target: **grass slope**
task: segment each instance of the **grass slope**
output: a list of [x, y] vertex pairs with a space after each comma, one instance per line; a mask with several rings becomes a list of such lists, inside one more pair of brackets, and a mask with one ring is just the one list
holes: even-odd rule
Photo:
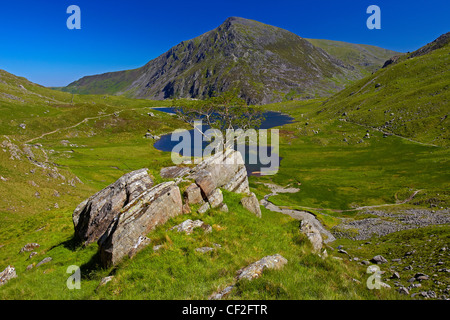
[[[151, 245], [132, 259], [126, 259], [115, 268], [103, 269], [98, 266], [97, 243], [84, 248], [75, 242], [71, 215], [78, 203], [114, 181], [126, 172], [147, 166], [156, 183], [163, 181], [159, 176], [160, 167], [171, 165], [170, 154], [161, 152], [152, 147], [152, 141], [142, 137], [149, 128], [152, 133], [161, 134], [183, 126], [179, 121], [167, 114], [153, 110], [155, 117], [147, 116], [150, 106], [163, 106], [166, 102], [141, 101], [109, 96], [75, 96], [71, 105], [72, 96], [64, 94], [60, 99], [64, 104], [41, 101], [30, 103], [13, 102], [7, 106], [9, 114], [3, 129], [3, 140], [17, 146], [16, 153], [20, 158], [11, 158], [11, 145], [3, 144], [0, 153], [1, 174], [0, 191], [3, 196], [0, 203], [0, 269], [13, 264], [19, 276], [0, 288], [0, 299], [205, 299], [214, 292], [232, 283], [237, 270], [267, 255], [280, 253], [290, 261], [281, 271], [267, 271], [258, 281], [237, 283], [237, 290], [228, 298], [235, 299], [373, 299], [398, 297], [395, 292], [367, 290], [366, 285], [358, 285], [352, 279], [364, 280], [364, 271], [332, 258], [323, 260], [311, 252], [310, 244], [299, 232], [299, 222], [289, 217], [263, 210], [263, 219], [257, 218], [241, 207], [239, 195], [223, 192], [230, 210], [229, 214], [213, 210], [204, 215], [194, 213], [173, 219], [149, 234], [154, 245], [161, 244], [164, 248], [154, 253]], [[188, 218], [201, 219], [213, 226], [213, 232], [207, 235], [198, 230], [189, 236], [167, 230]], [[82, 275], [81, 290], [70, 290], [66, 287], [67, 269], [71, 265], [81, 266]], [[19, 253], [21, 247], [30, 242], [40, 243], [36, 255], [30, 259], [28, 253]], [[194, 248], [217, 243], [223, 246], [212, 253], [200, 254]], [[26, 146], [32, 150], [35, 160], [46, 164], [49, 168], [36, 167], [27, 157]], [[103, 287], [97, 288], [101, 278], [113, 274], [115, 279]], [[52, 261], [39, 267], [35, 264], [47, 257], [51, 257]], [[26, 123], [26, 129], [11, 124], [9, 119], [15, 119], [16, 123]], [[84, 183], [72, 184], [68, 182], [76, 176]], [[51, 174], [56, 166], [59, 175]], [[30, 270], [26, 270], [29, 264], [36, 266]]]
[[372, 129], [368, 131], [371, 138], [364, 138], [367, 132], [366, 128], [352, 123], [333, 119], [324, 120], [318, 112], [322, 107], [322, 100], [282, 103], [264, 107], [273, 110], [282, 110], [294, 117], [297, 121], [282, 127], [280, 131], [280, 156], [282, 157], [280, 169], [275, 176], [259, 177], [251, 177], [250, 181], [260, 197], [271, 192], [258, 182], [272, 182], [282, 186], [290, 185], [301, 189], [298, 193], [280, 194], [269, 199], [278, 205], [306, 209], [324, 213], [330, 227], [339, 221], [331, 217], [353, 216], [355, 208], [364, 206], [388, 204], [394, 205], [408, 198], [415, 190], [421, 190], [412, 201], [404, 206], [416, 204], [420, 207], [428, 207], [432, 204], [441, 207], [448, 207], [450, 203], [450, 195], [448, 191], [450, 187], [449, 154], [448, 148], [425, 145], [394, 136], [384, 138], [382, 133]]
[[449, 125], [450, 71], [448, 67], [450, 63], [450, 44], [448, 43], [439, 48], [423, 55], [400, 59], [397, 63], [382, 69], [370, 76], [346, 88], [325, 102], [320, 110], [322, 119], [341, 118], [353, 123], [395, 134], [425, 143], [442, 146], [449, 146]]
[[355, 44], [339, 41], [319, 39], [306, 39], [315, 46], [320, 48], [346, 63], [357, 67], [363, 74], [368, 75], [382, 67], [385, 61], [392, 57], [400, 54], [401, 53], [390, 50], [374, 46], [361, 44]]

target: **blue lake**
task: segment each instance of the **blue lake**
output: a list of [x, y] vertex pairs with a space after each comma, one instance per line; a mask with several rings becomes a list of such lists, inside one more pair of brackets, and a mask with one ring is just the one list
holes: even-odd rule
[[[293, 118], [285, 114], [278, 112], [269, 111], [264, 113], [265, 120], [261, 124], [260, 129], [269, 129], [294, 122]], [[263, 167], [269, 167], [270, 165], [261, 164], [258, 156], [256, 163], [251, 163], [250, 158], [250, 152], [248, 146], [247, 146], [244, 157], [248, 175], [259, 175], [259, 173]], [[155, 148], [162, 151], [171, 152], [175, 146], [181, 142], [179, 141], [171, 141], [172, 134], [167, 134], [162, 136], [159, 140], [154, 143]], [[172, 114], [175, 114], [174, 108], [154, 108], [156, 110]], [[199, 148], [200, 146], [191, 145], [191, 155], [196, 154], [199, 150], [196, 151], [195, 147]], [[272, 147], [268, 145], [266, 152], [269, 158], [272, 154]], [[212, 142], [203, 141], [201, 148], [202, 150]], [[191, 141], [193, 141], [194, 133], [195, 128], [188, 131], [191, 136]], [[279, 162], [280, 164], [282, 158], [278, 155]], [[203, 130], [205, 131], [209, 127], [204, 126]], [[270, 130], [268, 134], [270, 138]], [[276, 157], [275, 153], [273, 156]]]

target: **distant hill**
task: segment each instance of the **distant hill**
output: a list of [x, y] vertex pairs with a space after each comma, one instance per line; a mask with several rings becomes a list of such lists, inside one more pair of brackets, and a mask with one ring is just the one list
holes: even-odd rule
[[324, 50], [329, 54], [339, 59], [345, 63], [355, 66], [363, 73], [369, 74], [377, 70], [383, 65], [385, 61], [396, 55], [400, 55], [400, 53], [392, 50], [385, 49], [375, 46], [360, 44], [355, 44], [339, 41], [316, 39], [306, 39], [314, 45]]
[[[296, 98], [307, 98], [321, 96], [328, 96], [342, 89], [352, 81], [360, 79], [371, 70], [382, 65], [392, 52], [365, 46], [348, 47], [348, 44], [339, 43], [340, 50], [331, 50], [333, 42], [314, 41], [318, 46], [286, 30], [251, 20], [231, 16], [217, 28], [191, 40], [182, 42], [140, 68], [85, 77], [68, 85], [62, 90], [84, 94], [122, 94], [135, 98], [165, 99], [170, 98], [208, 98], [215, 92], [221, 92], [236, 88], [240, 89], [240, 95], [251, 104], [262, 104]], [[356, 64], [352, 62], [354, 56], [358, 57]], [[336, 51], [334, 56], [326, 50]]]
[[399, 135], [422, 142], [439, 145], [449, 145], [450, 83], [450, 41], [449, 32], [423, 47], [411, 53], [388, 60], [382, 69], [350, 86], [329, 99], [324, 103], [320, 115], [329, 118], [339, 118], [359, 124], [376, 128], [385, 132]]
[[70, 94], [50, 89], [30, 81], [25, 78], [17, 76], [0, 69], [0, 101], [4, 104], [34, 104], [39, 103], [43, 104], [52, 103], [61, 103], [61, 101], [70, 101]]

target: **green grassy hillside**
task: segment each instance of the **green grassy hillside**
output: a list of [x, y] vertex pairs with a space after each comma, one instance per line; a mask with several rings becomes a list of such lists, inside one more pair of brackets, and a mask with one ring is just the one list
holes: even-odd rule
[[[131, 259], [126, 259], [114, 268], [100, 268], [95, 243], [83, 248], [75, 241], [71, 215], [77, 205], [127, 172], [146, 167], [157, 184], [162, 181], [159, 172], [162, 167], [172, 165], [170, 154], [156, 150], [152, 140], [143, 138], [146, 132], [160, 135], [186, 126], [173, 116], [150, 108], [170, 105], [171, 101], [136, 100], [106, 95], [79, 95], [50, 90], [2, 71], [0, 75], [0, 195], [0, 271], [10, 264], [16, 268], [18, 276], [0, 288], [0, 299], [207, 299], [209, 295], [228, 286], [232, 282], [237, 270], [267, 255], [282, 254], [289, 262], [282, 270], [268, 270], [257, 280], [239, 283], [229, 298], [234, 299], [402, 299], [395, 289], [368, 290], [366, 267], [330, 248], [342, 243], [352, 256], [369, 259], [376, 254], [402, 254], [413, 244], [427, 271], [435, 270], [425, 260], [446, 257], [435, 251], [448, 240], [448, 225], [420, 230], [408, 230], [371, 240], [371, 244], [342, 239], [327, 247], [330, 257], [324, 259], [313, 253], [308, 240], [299, 233], [299, 222], [287, 216], [262, 209], [262, 218], [258, 219], [239, 205], [240, 195], [224, 192], [225, 201], [230, 209], [228, 213], [212, 210], [202, 215], [195, 212], [174, 218], [148, 235], [153, 243]], [[314, 213], [326, 228], [331, 229], [342, 222], [372, 217], [361, 207], [382, 208], [394, 214], [403, 209], [440, 210], [450, 206], [450, 182], [448, 138], [449, 47], [444, 45], [420, 55], [404, 57], [328, 99], [284, 102], [262, 106], [267, 110], [283, 111], [295, 118], [295, 122], [279, 128], [281, 167], [275, 176], [249, 177], [251, 190], [261, 199], [271, 192], [262, 182], [300, 188], [299, 192], [279, 194], [268, 198], [276, 205], [296, 209], [304, 209]], [[188, 236], [167, 229], [189, 218], [200, 219], [214, 227], [210, 235], [197, 231]], [[81, 266], [82, 290], [69, 290], [66, 286], [69, 265]], [[34, 258], [18, 251], [30, 241], [41, 244]], [[216, 243], [222, 247], [204, 255], [194, 250], [199, 247], [212, 246]], [[404, 267], [406, 262], [394, 263], [390, 261], [383, 269]], [[98, 287], [102, 277], [115, 276], [106, 286]], [[51, 261], [36, 268], [36, 264], [47, 256]], [[431, 249], [426, 242], [433, 241], [432, 234], [439, 238]], [[440, 272], [436, 280], [449, 282]], [[153, 251], [153, 245], [163, 245], [159, 251]], [[424, 287], [433, 286], [431, 279]]]
[[415, 52], [401, 58], [397, 62], [379, 70], [372, 75], [346, 88], [325, 102], [320, 111], [322, 119], [339, 118], [349, 122], [430, 144], [444, 146], [449, 146], [449, 135], [450, 75], [450, 46], [448, 41], [435, 49], [418, 56]]
[[364, 74], [367, 75], [381, 68], [385, 61], [396, 55], [401, 55], [401, 53], [386, 49], [374, 46], [361, 44], [355, 44], [339, 41], [319, 39], [306, 39], [314, 45], [324, 50], [331, 55], [341, 60], [346, 63], [356, 67]]
[[[310, 244], [299, 231], [299, 222], [287, 216], [263, 210], [263, 219], [258, 219], [240, 206], [240, 195], [224, 192], [225, 200], [229, 207], [229, 213], [213, 210], [203, 215], [195, 213], [175, 218], [148, 235], [152, 240], [152, 244], [132, 259], [126, 259], [115, 268], [103, 269], [99, 266], [96, 242], [84, 249], [75, 242], [71, 215], [74, 209], [81, 201], [113, 182], [126, 172], [147, 166], [156, 183], [162, 181], [158, 172], [161, 167], [171, 165], [170, 154], [161, 152], [152, 147], [153, 141], [143, 138], [145, 131], [160, 134], [185, 126], [170, 115], [153, 110], [154, 118], [148, 115], [149, 107], [162, 106], [166, 103], [102, 96], [73, 96], [73, 105], [67, 99], [72, 99], [71, 95], [62, 94], [60, 98], [65, 104], [38, 101], [26, 105], [16, 101], [8, 105], [9, 117], [18, 123], [26, 123], [26, 129], [11, 124], [4, 126], [0, 154], [0, 192], [3, 196], [0, 202], [0, 270], [11, 264], [16, 268], [18, 276], [0, 288], [0, 299], [207, 299], [210, 294], [229, 285], [237, 270], [267, 255], [279, 253], [290, 262], [281, 270], [268, 271], [258, 280], [239, 283], [229, 299], [388, 299], [401, 297], [393, 290], [368, 290], [365, 285], [366, 269], [330, 257], [324, 260], [312, 253]], [[207, 234], [197, 231], [188, 236], [169, 231], [170, 227], [189, 218], [200, 219], [213, 226], [213, 233]], [[81, 266], [81, 290], [70, 290], [66, 287], [67, 269], [71, 265]], [[31, 242], [40, 244], [35, 256], [19, 252], [24, 245]], [[200, 254], [194, 248], [217, 243], [222, 247], [212, 253]], [[114, 274], [114, 279], [105, 286], [97, 288], [102, 278]], [[46, 257], [52, 257], [51, 261], [39, 267], [35, 265]], [[153, 252], [152, 245], [164, 245], [159, 251]], [[36, 266], [27, 271], [29, 265]]]

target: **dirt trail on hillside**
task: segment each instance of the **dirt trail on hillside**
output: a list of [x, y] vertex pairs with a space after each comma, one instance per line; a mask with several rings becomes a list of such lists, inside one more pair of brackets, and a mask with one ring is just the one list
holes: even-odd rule
[[[52, 131], [43, 134], [37, 137], [28, 140], [23, 143], [27, 144], [33, 141], [38, 140], [48, 135], [50, 135], [61, 131], [66, 130], [72, 129], [90, 120], [94, 120], [99, 119], [105, 117], [110, 117], [123, 111], [125, 110], [121, 110], [110, 114], [106, 114], [93, 117], [88, 117], [77, 123], [71, 126], [56, 129]], [[134, 109], [130, 109], [128, 110], [132, 110]]]
[[[282, 187], [275, 184], [267, 183], [262, 183], [271, 190], [271, 193], [265, 195], [260, 204], [264, 206], [268, 210], [281, 213], [286, 214], [298, 220], [306, 220], [318, 229], [325, 237], [325, 243], [331, 242], [336, 239], [335, 235], [326, 229], [316, 217], [314, 214], [308, 211], [285, 208], [276, 205], [268, 200], [271, 196], [275, 196], [281, 193], [295, 193], [300, 191], [300, 189], [287, 186], [286, 187]], [[346, 210], [327, 209], [338, 213], [354, 211], [363, 211], [372, 210], [378, 208], [401, 205], [410, 201], [422, 190], [415, 190], [409, 197], [404, 200], [394, 204], [386, 204], [367, 206], [363, 206], [352, 209]], [[366, 226], [365, 224], [361, 224], [361, 229], [360, 231], [362, 234], [376, 232], [372, 230], [372, 226], [370, 223]], [[391, 228], [386, 228], [390, 230], [387, 231], [382, 228], [377, 228], [385, 232], [390, 232], [400, 230], [399, 226], [396, 224]], [[360, 222], [350, 222], [346, 221], [338, 225], [344, 228], [349, 224], [352, 225]], [[381, 219], [377, 219], [377, 223], [378, 226], [390, 223], [392, 224], [392, 222], [378, 221]], [[309, 208], [312, 210], [325, 210], [320, 208]], [[364, 221], [370, 219], [363, 219]]]
[[271, 193], [264, 196], [264, 198], [259, 202], [267, 209], [271, 211], [277, 212], [288, 215], [297, 220], [302, 220], [306, 221], [316, 228], [322, 234], [324, 239], [324, 243], [333, 242], [335, 238], [332, 233], [327, 230], [316, 217], [315, 215], [310, 212], [301, 210], [284, 209], [274, 204], [268, 200], [269, 197], [277, 195], [279, 193], [297, 193], [300, 189], [296, 188], [282, 187], [274, 184], [264, 183], [264, 185], [271, 189]]

